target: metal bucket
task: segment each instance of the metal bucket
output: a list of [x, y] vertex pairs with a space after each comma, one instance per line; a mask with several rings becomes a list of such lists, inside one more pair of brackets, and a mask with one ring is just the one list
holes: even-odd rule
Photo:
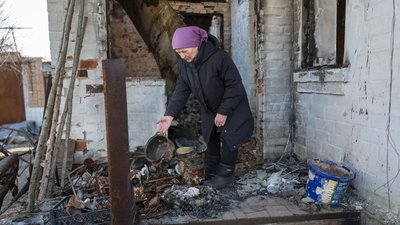
[[173, 142], [168, 139], [167, 137], [160, 135], [153, 135], [148, 141], [145, 146], [144, 152], [145, 156], [146, 159], [151, 162], [156, 162], [161, 161], [162, 158], [164, 160], [162, 161], [167, 161], [171, 160], [173, 155], [173, 151], [175, 150], [175, 146]]
[[198, 185], [202, 183], [204, 181], [205, 175], [203, 164], [203, 158], [202, 154], [197, 153], [192, 147], [181, 147], [176, 150], [176, 155], [178, 162], [178, 169], [181, 176], [185, 183], [189, 185]]

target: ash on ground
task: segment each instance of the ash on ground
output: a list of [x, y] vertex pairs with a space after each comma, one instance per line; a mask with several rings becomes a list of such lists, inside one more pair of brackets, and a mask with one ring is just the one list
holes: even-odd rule
[[149, 224], [162, 224], [168, 222], [177, 221], [182, 222], [203, 219], [208, 219], [216, 217], [221, 213], [229, 209], [233, 199], [238, 199], [238, 195], [233, 187], [225, 188], [223, 192], [201, 185], [197, 186], [177, 185], [173, 185], [161, 195], [162, 204], [160, 206], [155, 212], [144, 215], [139, 215], [140, 225]]
[[[191, 221], [199, 221], [203, 219], [209, 219], [216, 218], [246, 199], [253, 196], [272, 196], [284, 198], [296, 204], [302, 209], [311, 213], [326, 209], [323, 205], [317, 204], [307, 196], [306, 189], [306, 185], [308, 177], [308, 169], [306, 163], [299, 160], [293, 156], [289, 156], [278, 160], [266, 162], [260, 166], [236, 177], [234, 186], [220, 190], [216, 190], [202, 185], [195, 186], [179, 185], [174, 185], [164, 191], [160, 198], [160, 206], [156, 211], [139, 216], [140, 220], [140, 225], [155, 224], [163, 224], [176, 222], [183, 223]], [[329, 210], [341, 211], [350, 210], [354, 210], [361, 211], [363, 203], [350, 189], [345, 196], [342, 203], [338, 206]]]

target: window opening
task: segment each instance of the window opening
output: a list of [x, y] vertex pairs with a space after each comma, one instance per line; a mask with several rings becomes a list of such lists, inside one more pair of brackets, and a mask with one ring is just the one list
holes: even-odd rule
[[326, 66], [331, 67], [339, 67], [343, 66], [344, 62], [345, 25], [345, 18], [346, 0], [332, 0], [328, 1], [322, 0], [305, 0], [303, 6], [306, 15], [303, 24], [303, 42], [302, 44], [303, 48], [301, 68], [309, 68]]

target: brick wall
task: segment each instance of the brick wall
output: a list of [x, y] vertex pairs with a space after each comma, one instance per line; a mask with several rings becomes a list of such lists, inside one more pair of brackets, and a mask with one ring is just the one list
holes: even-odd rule
[[231, 46], [231, 18], [230, 3], [223, 3], [211, 2], [195, 3], [175, 1], [169, 1], [169, 2], [173, 9], [180, 13], [200, 14], [209, 15], [218, 14], [223, 15], [223, 43], [224, 49], [230, 52]]
[[134, 148], [140, 145], [144, 145], [150, 137], [156, 134], [157, 128], [156, 122], [163, 114], [165, 110], [165, 104], [166, 100], [165, 91], [165, 80], [159, 79], [150, 80], [146, 79], [130, 79], [127, 83], [128, 120], [130, 147]]
[[25, 108], [26, 120], [31, 121], [35, 121], [38, 126], [42, 124], [45, 100], [45, 77], [47, 77], [47, 74], [42, 72], [42, 58], [38, 57], [39, 58], [23, 58], [22, 70], [24, 97]]
[[[259, 132], [262, 134], [264, 158], [272, 158], [280, 156], [285, 149], [289, 135], [291, 131], [291, 125], [290, 121], [292, 112], [291, 107], [292, 103], [291, 92], [292, 57], [293, 4], [290, 0], [265, 0], [260, 3], [259, 22], [258, 47], [258, 68], [257, 81], [258, 85], [257, 94], [259, 111], [257, 112], [258, 116], [258, 121], [261, 125]], [[286, 150], [290, 151], [290, 144]]]
[[[94, 88], [103, 86], [102, 69], [102, 60], [107, 58], [107, 41], [105, 4], [105, 0], [86, 0], [85, 13], [88, 17], [88, 23], [86, 28], [80, 60], [80, 73], [84, 75], [77, 78], [75, 85], [73, 100], [73, 108], [71, 126], [71, 138], [87, 142], [88, 152], [82, 156], [83, 152], [79, 151], [74, 155], [80, 160], [86, 157], [91, 157], [103, 159], [106, 154], [106, 145], [104, 105], [104, 96], [100, 88]], [[165, 107], [165, 84], [164, 80], [150, 79], [129, 78], [127, 81], [127, 91], [128, 119], [130, 150], [134, 150], [136, 146], [145, 144], [149, 137], [155, 133], [155, 123], [159, 117], [164, 113]], [[51, 54], [53, 68], [56, 66], [63, 23], [67, 1], [51, 0], [47, 0], [48, 5], [49, 27]], [[70, 79], [75, 41], [76, 20], [78, 12], [78, 6], [76, 6], [72, 27], [67, 57], [66, 70], [66, 74], [62, 96], [61, 109], [64, 106]], [[156, 76], [161, 77], [155, 72], [147, 73], [146, 70], [135, 70], [131, 69], [136, 65], [131, 65], [132, 61], [126, 60], [129, 75], [133, 75], [139, 77], [144, 77], [152, 73]], [[137, 48], [142, 43], [134, 42], [131, 49]]]
[[128, 78], [129, 77], [156, 77], [160, 78], [160, 71], [154, 57], [150, 51], [128, 16], [122, 7], [116, 4], [115, 4], [111, 11], [110, 31], [111, 33], [111, 49], [113, 58], [119, 58], [124, 59]]
[[[400, 59], [400, 44], [397, 40], [400, 32], [400, 17], [393, 17], [394, 9], [396, 15], [400, 14], [400, 2], [395, 2], [396, 6], [392, 6], [393, 1], [370, 1], [355, 0], [347, 2], [345, 47], [346, 59], [349, 63], [349, 68], [323, 70], [324, 78], [321, 82], [318, 78], [322, 71], [311, 71], [307, 73], [298, 72], [294, 74], [297, 87], [296, 102], [296, 121], [295, 152], [304, 158], [316, 157], [345, 163], [355, 170], [356, 178], [353, 183], [360, 195], [375, 204], [390, 209], [399, 219], [400, 199], [400, 179], [397, 175], [399, 171], [400, 119], [400, 89], [398, 89], [400, 82], [398, 63]], [[394, 30], [392, 27], [394, 18], [396, 18]], [[301, 16], [300, 11], [295, 14]], [[296, 30], [303, 29], [297, 26]]]
[[25, 95], [28, 96], [28, 102], [25, 103], [26, 106], [31, 107], [44, 107], [45, 99], [45, 92], [44, 75], [46, 75], [42, 73], [42, 58], [24, 58], [22, 66], [23, 68], [23, 79], [26, 79], [27, 85], [27, 89]]

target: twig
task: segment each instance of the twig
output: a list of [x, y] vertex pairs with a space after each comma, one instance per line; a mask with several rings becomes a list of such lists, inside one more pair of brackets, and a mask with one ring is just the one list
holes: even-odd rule
[[150, 214], [152, 215], [141, 216], [142, 219], [147, 219], [160, 217], [165, 215], [168, 214], [168, 211], [161, 211], [163, 212], [156, 213]]
[[74, 195], [76, 199], [79, 199], [74, 188], [74, 185], [69, 174], [70, 173], [67, 173], [67, 177], [69, 181], [71, 187]]
[[179, 177], [177, 176], [174, 175], [174, 176], [163, 177], [161, 178], [150, 180], [146, 182], [144, 182], [144, 184], [153, 183], [155, 182], [168, 180], [173, 179]]

